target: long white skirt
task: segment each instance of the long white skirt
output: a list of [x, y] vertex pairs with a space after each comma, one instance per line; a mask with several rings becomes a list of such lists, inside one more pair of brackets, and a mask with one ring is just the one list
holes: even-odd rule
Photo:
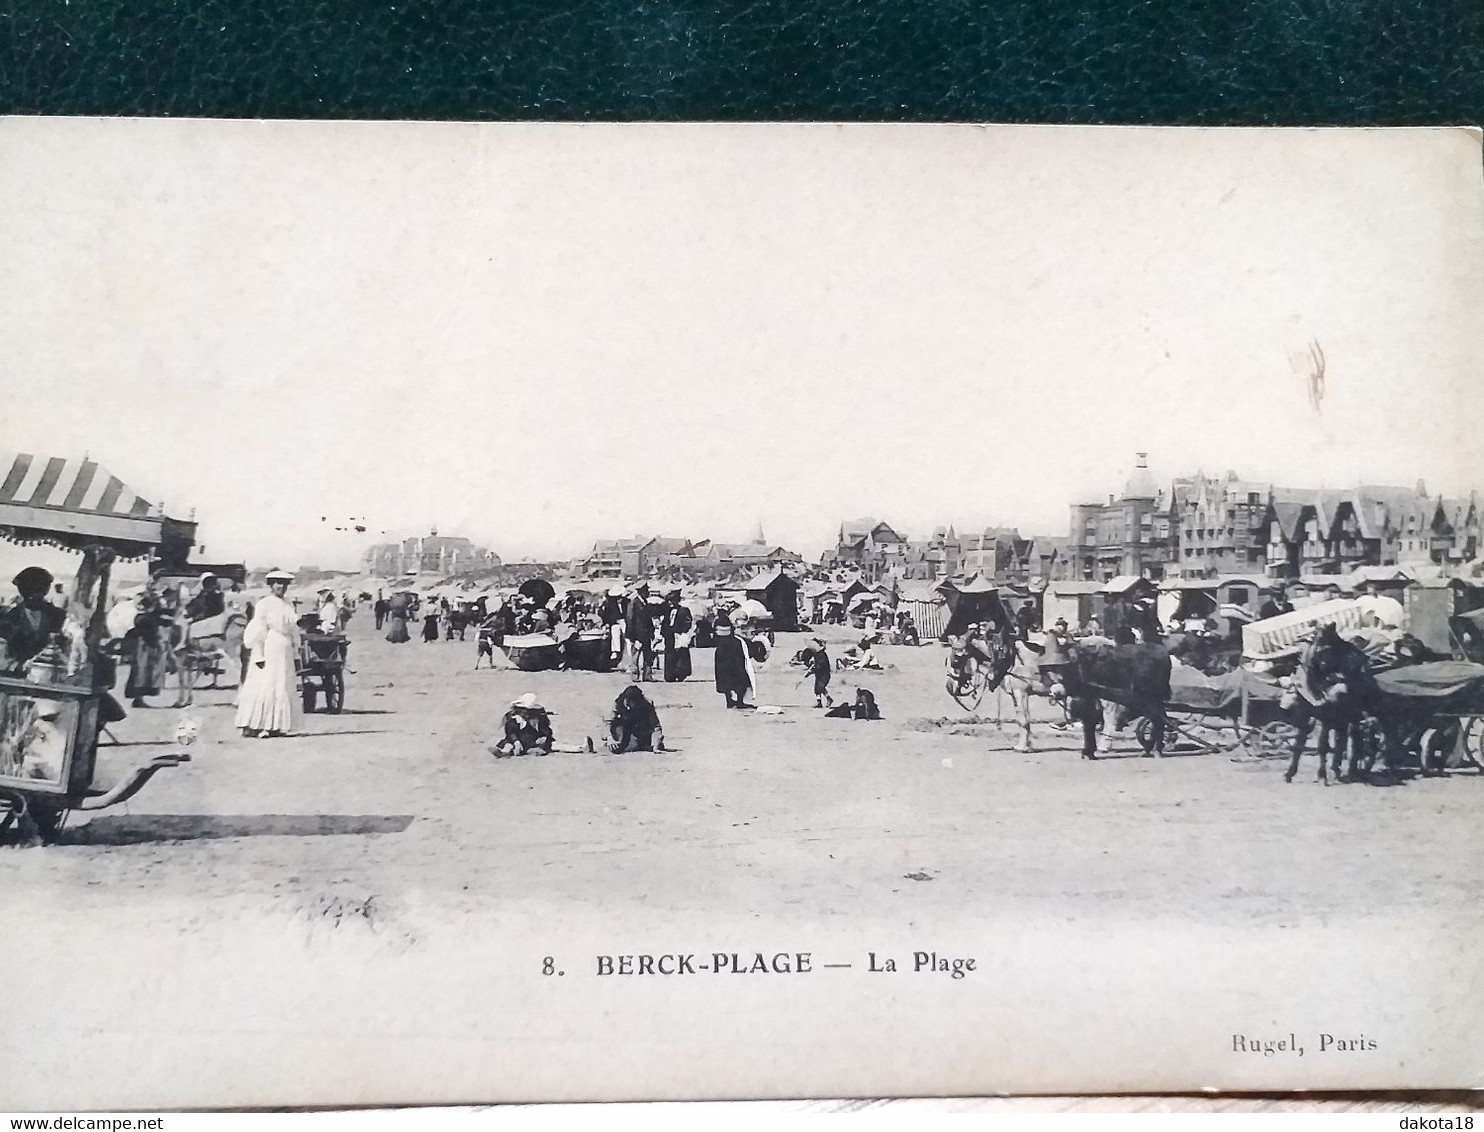
[[[302, 720], [300, 700], [296, 692], [294, 649], [290, 640], [282, 635], [270, 632], [262, 648], [253, 652], [239, 696], [235, 723], [237, 727], [260, 731], [290, 732], [297, 730]], [[263, 667], [258, 667], [258, 661], [264, 661]]]

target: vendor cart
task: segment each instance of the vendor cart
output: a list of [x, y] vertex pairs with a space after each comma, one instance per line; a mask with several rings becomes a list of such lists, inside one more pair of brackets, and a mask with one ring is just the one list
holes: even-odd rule
[[348, 638], [341, 632], [324, 632], [312, 629], [301, 631], [299, 655], [296, 668], [303, 709], [307, 713], [315, 712], [317, 703], [322, 702], [325, 712], [336, 715], [343, 710], [345, 691], [345, 672], [348, 653]]
[[117, 708], [109, 695], [115, 668], [106, 655], [109, 575], [116, 560], [149, 560], [155, 572], [168, 566], [183, 567], [194, 544], [196, 524], [167, 517], [90, 459], [50, 458], [22, 453], [0, 458], [0, 526], [0, 538], [25, 546], [45, 546], [81, 553], [62, 628], [40, 652], [24, 661], [14, 659], [0, 679], [0, 832], [18, 824], [29, 838], [51, 839], [72, 810], [98, 810], [133, 798], [158, 771], [190, 760], [184, 748], [159, 754], [108, 784], [96, 781], [96, 751], [107, 708]]

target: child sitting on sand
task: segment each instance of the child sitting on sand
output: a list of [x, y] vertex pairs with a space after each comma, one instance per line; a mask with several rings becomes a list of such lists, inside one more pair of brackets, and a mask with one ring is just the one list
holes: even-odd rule
[[554, 741], [550, 712], [540, 705], [534, 693], [527, 692], [513, 702], [503, 717], [503, 737], [487, 749], [497, 758], [511, 757], [529, 754], [543, 756], [553, 752], [572, 753], [592, 752], [594, 748], [590, 738], [583, 747], [557, 745]]

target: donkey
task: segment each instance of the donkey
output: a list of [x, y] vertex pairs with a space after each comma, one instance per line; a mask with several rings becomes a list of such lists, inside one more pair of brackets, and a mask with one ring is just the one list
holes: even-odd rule
[[176, 612], [169, 636], [177, 682], [176, 708], [191, 706], [198, 677], [204, 673], [211, 673], [209, 688], [216, 688], [219, 675], [227, 661], [239, 658], [247, 618], [239, 610], [229, 609], [221, 615], [192, 622], [187, 619], [183, 610]]
[[[1360, 769], [1369, 770], [1375, 759], [1375, 738], [1365, 722], [1379, 695], [1362, 650], [1341, 638], [1333, 625], [1324, 625], [1304, 653], [1294, 679], [1294, 688], [1283, 704], [1293, 714], [1297, 729], [1284, 782], [1291, 782], [1296, 775], [1307, 740], [1317, 724], [1320, 730], [1317, 742], [1318, 780], [1327, 784], [1331, 770], [1339, 781], [1353, 780]], [[1349, 764], [1341, 774], [1347, 748], [1349, 752]]]
[[1039, 656], [1034, 645], [1017, 642], [1015, 665], [1006, 677], [1021, 734], [1015, 750], [1031, 750], [1030, 696], [1043, 695], [1065, 702], [1070, 717], [1083, 725], [1082, 758], [1095, 761], [1099, 746], [1097, 733], [1100, 720], [1103, 725], [1102, 753], [1109, 752], [1112, 733], [1123, 719], [1146, 717], [1152, 722], [1152, 756], [1163, 757], [1166, 726], [1166, 712], [1172, 667], [1168, 651], [1161, 644], [1127, 645], [1085, 641], [1053, 645]]

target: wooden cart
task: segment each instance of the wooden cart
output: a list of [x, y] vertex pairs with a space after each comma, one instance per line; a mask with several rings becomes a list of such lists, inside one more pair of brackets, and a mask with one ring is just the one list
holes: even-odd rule
[[299, 658], [296, 665], [303, 708], [306, 713], [315, 711], [317, 702], [322, 702], [325, 711], [336, 715], [343, 709], [345, 690], [345, 671], [348, 652], [348, 640], [343, 634], [308, 631], [301, 633]]

